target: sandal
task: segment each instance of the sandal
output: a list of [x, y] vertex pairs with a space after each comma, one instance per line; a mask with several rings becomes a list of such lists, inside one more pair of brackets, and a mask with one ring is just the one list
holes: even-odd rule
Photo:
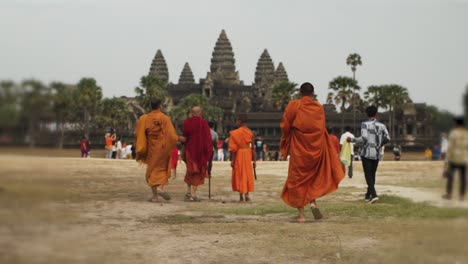
[[171, 199], [170, 195], [166, 192], [158, 192], [158, 195], [162, 197], [163, 199], [167, 200], [171, 200]]
[[189, 202], [200, 202], [201, 200], [199, 198], [192, 196], [187, 197], [187, 195], [184, 200], [184, 201]]
[[319, 208], [315, 207], [311, 207], [311, 210], [315, 220], [318, 220], [323, 218], [323, 216], [320, 211]]

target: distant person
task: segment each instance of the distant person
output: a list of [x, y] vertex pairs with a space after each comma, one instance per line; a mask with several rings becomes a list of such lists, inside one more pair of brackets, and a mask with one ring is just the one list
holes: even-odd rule
[[377, 121], [377, 107], [373, 106], [366, 107], [366, 112], [369, 119], [361, 124], [361, 136], [354, 139], [348, 138], [349, 141], [362, 145], [361, 158], [366, 181], [368, 187], [365, 196], [365, 200], [371, 203], [378, 201], [378, 196], [375, 189], [376, 173], [379, 161], [381, 159], [382, 153], [381, 148], [390, 141], [389, 133], [385, 125]]
[[118, 159], [122, 159], [122, 142], [120, 136], [117, 140], [116, 145], [116, 158]]
[[263, 161], [264, 157], [263, 146], [264, 148], [264, 142], [262, 137], [258, 136], [257, 136], [254, 143], [255, 145], [256, 156], [257, 160]]
[[394, 160], [397, 161], [399, 161], [401, 158], [401, 146], [396, 144], [393, 147]]
[[84, 136], [83, 136], [80, 142], [80, 146], [81, 156], [83, 158], [87, 158], [90, 149], [89, 148], [89, 143], [86, 137]]
[[447, 134], [445, 133], [441, 133], [441, 140], [440, 145], [441, 153], [440, 158], [441, 160], [445, 160], [446, 159], [446, 155], [448, 150], [448, 143]]
[[223, 148], [224, 140], [220, 139], [218, 139], [217, 148], [217, 160], [220, 161], [224, 161], [224, 150]]
[[430, 146], [426, 147], [424, 154], [425, 160], [429, 161], [430, 160], [432, 159], [432, 151], [430, 147], [428, 147]]
[[149, 202], [159, 202], [158, 196], [162, 197], [166, 200], [172, 199], [166, 191], [158, 191], [158, 186], [168, 185], [168, 180], [171, 174], [170, 165], [171, 153], [176, 147], [178, 140], [185, 140], [181, 137], [178, 137], [174, 127], [169, 117], [160, 111], [161, 100], [154, 98], [151, 102], [152, 112], [142, 115], [137, 122], [136, 133], [136, 160], [142, 163], [147, 164], [147, 168], [145, 176], [147, 183], [150, 187], [153, 195]]
[[448, 146], [446, 160], [448, 169], [447, 178], [446, 194], [442, 197], [445, 199], [452, 199], [452, 194], [453, 180], [455, 171], [458, 170], [460, 177], [460, 200], [463, 201], [465, 196], [466, 184], [466, 166], [468, 162], [468, 132], [464, 125], [464, 121], [463, 117], [455, 118], [455, 127], [450, 131], [448, 139]]
[[136, 159], [136, 147], [135, 145], [137, 144], [133, 143], [131, 146], [131, 155], [132, 159]]
[[354, 134], [351, 133], [351, 128], [350, 126], [346, 126], [345, 129], [345, 133], [343, 133], [340, 137], [340, 143], [342, 149], [345, 143], [349, 144], [351, 158], [349, 162], [349, 166], [345, 166], [347, 170], [347, 174], [349, 178], [352, 178], [353, 176], [353, 167], [352, 163], [354, 158], [354, 143], [348, 142], [347, 143], [347, 138], [355, 138]]
[[213, 161], [216, 157], [215, 156], [217, 153], [217, 147], [218, 135], [216, 131], [214, 129], [214, 122], [210, 121], [208, 124], [210, 129], [210, 133], [212, 142], [212, 156], [209, 161], [208, 164], [208, 173], [209, 177], [211, 177], [212, 165]]
[[229, 149], [231, 153], [231, 158], [232, 176], [231, 180], [232, 184], [232, 190], [239, 193], [239, 202], [250, 202], [251, 200], [248, 194], [254, 191], [254, 174], [253, 169], [256, 165], [255, 152], [255, 146], [253, 145], [254, 133], [246, 126], [247, 118], [244, 114], [237, 118], [236, 124], [238, 128], [230, 132]]
[[223, 145], [224, 161], [230, 160], [229, 159], [228, 145], [229, 137], [225, 137], [227, 138], [223, 141]]
[[105, 138], [106, 146], [105, 144], [106, 152], [106, 157], [107, 159], [111, 159], [112, 158], [113, 148], [113, 142], [115, 139], [115, 134], [107, 133], [105, 134]]
[[318, 101], [314, 100], [314, 88], [312, 84], [308, 83], [303, 83], [300, 88], [301, 99], [290, 101], [284, 112], [280, 127], [282, 131], [280, 143], [280, 149], [283, 160], [289, 159], [288, 175], [282, 191], [281, 197], [285, 203], [297, 209], [298, 213], [297, 221], [301, 223], [305, 222], [304, 206], [309, 205], [316, 220], [323, 218], [315, 200], [336, 190], [340, 182], [345, 177], [336, 151], [332, 145], [325, 127], [325, 115], [323, 107]]
[[192, 202], [199, 202], [200, 200], [197, 195], [198, 186], [203, 185], [205, 178], [209, 177], [207, 169], [208, 169], [208, 163], [212, 158], [213, 146], [211, 136], [210, 129], [206, 120], [202, 118], [202, 109], [198, 106], [194, 106], [192, 109], [192, 117], [185, 120], [183, 126], [183, 135], [186, 139], [185, 148], [182, 155], [186, 164], [186, 175], [184, 180], [187, 185], [188, 191], [185, 198], [185, 201]]
[[439, 145], [437, 144], [436, 143], [433, 147], [432, 152], [432, 160], [439, 160], [440, 158], [441, 150]]

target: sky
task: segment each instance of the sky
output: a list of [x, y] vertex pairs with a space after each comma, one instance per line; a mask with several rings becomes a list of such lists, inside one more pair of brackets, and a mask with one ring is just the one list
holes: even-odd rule
[[346, 62], [349, 53], [359, 53], [364, 64], [357, 69], [356, 77], [363, 92], [371, 85], [398, 84], [407, 88], [414, 102], [425, 102], [456, 114], [463, 114], [462, 97], [468, 84], [468, 0], [330, 0], [326, 1], [304, 0], [238, 0], [234, 1], [214, 0], [157, 0], [0, 0], [0, 80], [8, 79], [18, 81], [31, 77], [45, 82], [58, 81], [75, 84], [83, 77], [94, 77], [103, 90], [104, 96], [135, 96], [134, 90], [142, 76], [148, 73], [151, 62], [157, 50], [161, 49], [168, 65], [170, 81], [176, 84], [185, 62], [189, 62], [196, 80], [206, 77], [215, 43], [222, 29], [226, 30], [235, 54], [236, 68], [245, 84], [253, 83], [256, 64], [263, 50], [267, 48], [276, 67], [282, 61], [291, 81], [299, 84], [307, 81], [314, 84], [319, 101], [324, 102], [329, 82], [337, 76], [353, 76]]

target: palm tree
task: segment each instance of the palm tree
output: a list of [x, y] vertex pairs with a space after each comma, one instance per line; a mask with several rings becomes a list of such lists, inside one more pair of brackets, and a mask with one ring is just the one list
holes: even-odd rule
[[53, 82], [50, 86], [53, 92], [53, 96], [52, 100], [53, 104], [53, 112], [54, 110], [57, 126], [59, 127], [60, 135], [58, 144], [58, 148], [63, 148], [64, 138], [65, 123], [72, 121], [73, 115], [76, 111], [76, 106], [74, 98], [75, 87], [58, 82]]
[[403, 106], [408, 103], [411, 103], [412, 101], [409, 96], [409, 94], [407, 88], [394, 84], [390, 84], [392, 85], [388, 85], [384, 92], [384, 94], [389, 106], [389, 110], [391, 115], [391, 123], [390, 127], [391, 127], [392, 138], [395, 139], [395, 112], [399, 110], [402, 110]]
[[102, 128], [110, 127], [115, 128], [121, 131], [128, 129], [128, 123], [129, 109], [126, 100], [122, 98], [118, 97], [111, 98], [104, 98], [102, 101], [102, 110], [98, 118], [101, 129]]
[[168, 98], [167, 83], [152, 75], [149, 75], [141, 77], [140, 84], [141, 87], [135, 87], [135, 93], [137, 94], [136, 99], [139, 104], [148, 112], [151, 111], [150, 103], [152, 99], [158, 99], [162, 100], [163, 104], [163, 109], [165, 106]]
[[341, 105], [340, 108], [342, 118], [342, 122], [341, 126], [343, 131], [344, 123], [344, 114], [346, 107], [346, 105], [350, 103], [353, 96], [356, 92], [360, 90], [359, 86], [355, 80], [348, 77], [342, 76], [338, 76], [329, 83], [329, 89], [332, 91], [328, 93], [327, 98], [327, 103], [334, 103], [337, 105]]
[[294, 97], [297, 92], [297, 84], [295, 83], [290, 82], [286, 81], [282, 81], [277, 84], [273, 87], [272, 95], [272, 99], [273, 105], [277, 107], [279, 109], [284, 110], [287, 105], [292, 98]]
[[368, 103], [369, 105], [373, 105], [377, 107], [378, 108], [383, 108], [387, 109], [388, 107], [386, 100], [386, 98], [384, 98], [384, 85], [373, 85], [368, 87], [366, 92], [364, 94], [364, 98]]
[[358, 65], [362, 65], [361, 57], [359, 54], [355, 53], [348, 55], [346, 62], [348, 66], [349, 64], [353, 73], [353, 80], [355, 80], [355, 74]]

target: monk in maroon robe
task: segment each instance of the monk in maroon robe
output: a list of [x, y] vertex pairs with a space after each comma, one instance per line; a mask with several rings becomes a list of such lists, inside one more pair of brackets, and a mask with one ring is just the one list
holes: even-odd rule
[[185, 120], [183, 127], [183, 135], [186, 139], [185, 146], [183, 152], [183, 158], [186, 164], [187, 169], [186, 172], [185, 181], [188, 187], [188, 192], [186, 195], [186, 201], [199, 201], [196, 191], [198, 186], [204, 184], [204, 180], [208, 175], [207, 170], [208, 162], [211, 158], [213, 153], [212, 139], [211, 138], [210, 129], [206, 120], [201, 117], [202, 113], [202, 109], [198, 106], [192, 107], [192, 117]]

